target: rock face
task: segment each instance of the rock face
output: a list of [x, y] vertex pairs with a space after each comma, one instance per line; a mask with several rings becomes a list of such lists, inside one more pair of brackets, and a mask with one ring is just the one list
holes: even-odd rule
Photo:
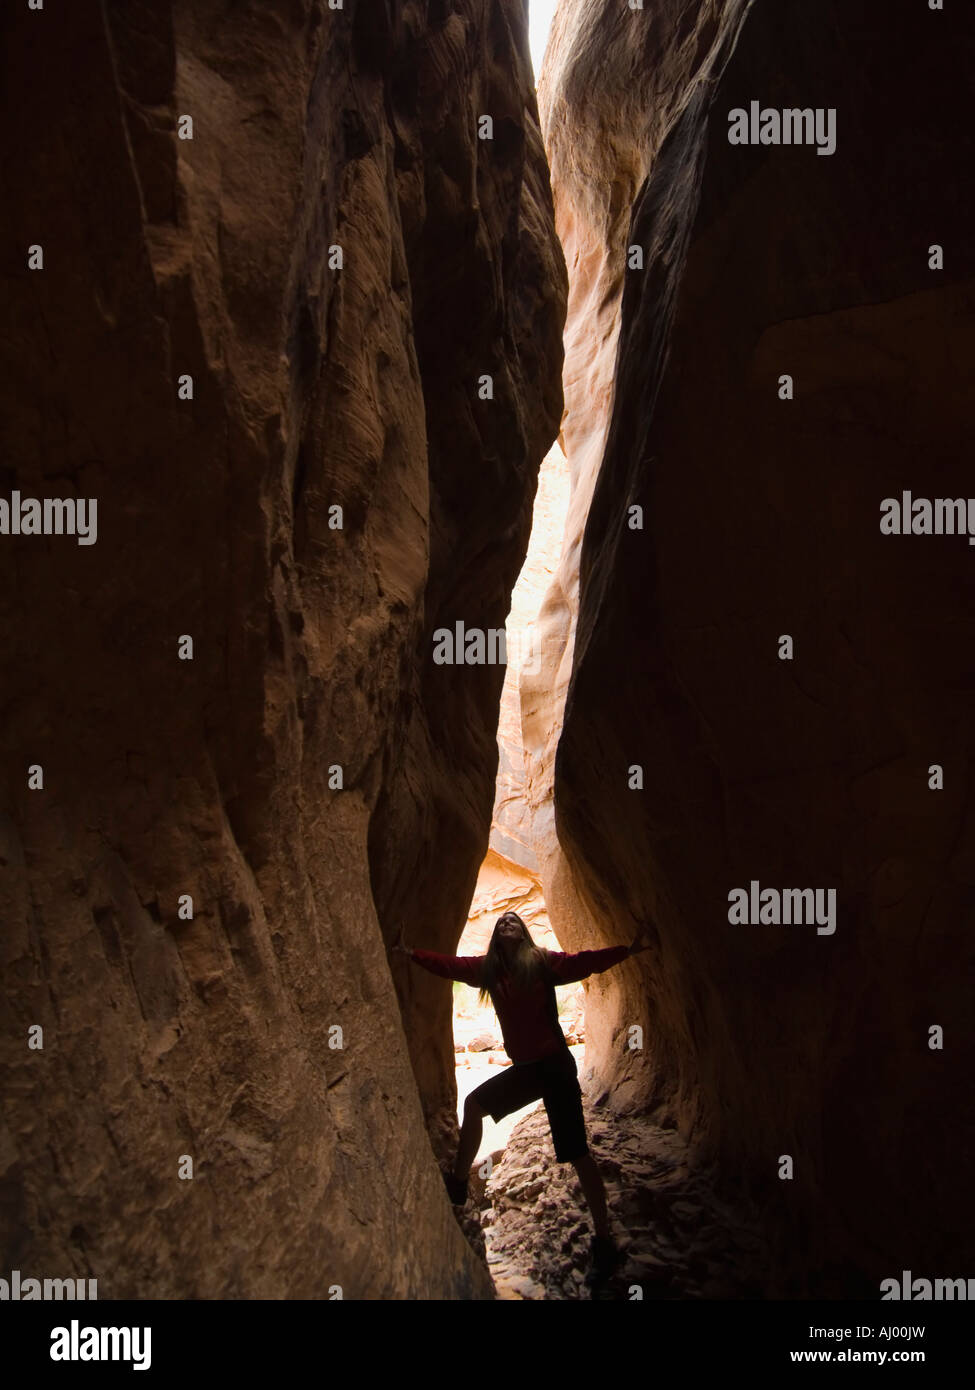
[[522, 731], [520, 678], [543, 672], [542, 640], [538, 628], [539, 612], [561, 557], [569, 492], [568, 466], [561, 448], [555, 444], [542, 464], [534, 506], [531, 536], [525, 562], [513, 592], [506, 628], [508, 660], [502, 692], [498, 726], [499, 764], [490, 842], [491, 852], [508, 861], [514, 870], [537, 876], [538, 864], [533, 847], [532, 815], [526, 788], [526, 762]]
[[[565, 411], [560, 438], [567, 455], [571, 487], [561, 558], [536, 620], [539, 665], [522, 673], [520, 687], [528, 817], [545, 900], [564, 949], [579, 950], [598, 944], [618, 944], [632, 936], [635, 900], [622, 882], [604, 894], [591, 874], [579, 885], [556, 832], [555, 761], [573, 658], [579, 602], [579, 571], [583, 537], [609, 425], [632, 204], [679, 109], [693, 91], [704, 88], [734, 44], [747, 8], [745, 0], [722, 0], [690, 7], [676, 0], [661, 0], [651, 12], [628, 11], [621, 22], [614, 8], [560, 6], [555, 16], [538, 89], [541, 120], [551, 168], [558, 231], [571, 273], [565, 340]], [[645, 985], [639, 970], [628, 964], [587, 983], [588, 1070], [612, 1073], [616, 1108], [642, 1107], [652, 1083], [653, 1059], [645, 1052], [629, 1051], [621, 1058], [614, 1039], [620, 1017], [637, 1022], [645, 1013]]]
[[[4, 1128], [0, 1140], [3, 1260], [25, 1272], [98, 1277], [100, 1297], [329, 1297], [484, 1297], [492, 1286], [450, 1213], [423, 1118], [440, 1146], [454, 1124], [448, 988], [396, 966], [399, 1002], [384, 948], [402, 925], [413, 944], [448, 949], [457, 939], [489, 834], [501, 669], [432, 664], [432, 634], [441, 625], [500, 627], [526, 546], [537, 467], [558, 429], [565, 271], [556, 239], [519, 0], [327, 5], [321, 0], [226, 6], [81, 1], [36, 12], [11, 7], [4, 17], [3, 76], [23, 134], [7, 144], [4, 178], [3, 495], [98, 498], [97, 544], [82, 548], [69, 536], [0, 536], [3, 685]], [[493, 141], [476, 138], [483, 113], [493, 116]], [[32, 245], [43, 246], [43, 271], [26, 269]], [[43, 1026], [43, 1050], [27, 1050], [31, 1026]], [[28, 767], [40, 765], [44, 789], [28, 790]], [[477, 394], [483, 374], [493, 376], [493, 400]]]
[[537, 625], [538, 613], [559, 561], [568, 500], [569, 484], [567, 463], [557, 444], [549, 452], [540, 469], [528, 552], [512, 596], [506, 627], [507, 662], [502, 690], [497, 734], [499, 762], [488, 852], [480, 868], [462, 943], [457, 948], [462, 954], [486, 951], [497, 917], [507, 910], [517, 911], [529, 926], [537, 943], [558, 950], [558, 942], [550, 928], [533, 843], [532, 813], [528, 795], [527, 764], [522, 736], [520, 682], [523, 674], [542, 671], [541, 640]]
[[[567, 637], [557, 679], [567, 682], [575, 572], [580, 590], [571, 679], [554, 777], [558, 838], [543, 825], [539, 854], [548, 905], [563, 945], [620, 940], [620, 909], [653, 918], [656, 945], [590, 1005], [588, 1061], [620, 1104], [652, 1106], [756, 1196], [778, 1253], [767, 1275], [771, 1292], [846, 1291], [903, 1270], [963, 1270], [972, 1213], [971, 978], [975, 859], [971, 819], [975, 610], [975, 554], [962, 537], [881, 535], [882, 499], [970, 495], [966, 368], [975, 347], [971, 198], [957, 171], [971, 166], [972, 15], [846, 0], [822, 0], [813, 20], [800, 0], [689, 6], [674, 1], [611, 27], [606, 14], [563, 6], [540, 94], [560, 227], [574, 275], [567, 335], [565, 446], [576, 483], [574, 543], [548, 610]], [[728, 112], [758, 99], [764, 107], [835, 107], [837, 150], [730, 145]], [[729, 924], [729, 891], [765, 886], [836, 889], [836, 933], [800, 926]], [[534, 719], [535, 799], [543, 807], [553, 759], [550, 716], [533, 685], [523, 683], [525, 734]], [[615, 303], [623, 285], [612, 409], [608, 395]], [[648, 1029], [644, 1061], [625, 1051], [630, 1023]], [[601, 305], [595, 344], [584, 335], [584, 315]], [[642, 247], [645, 269], [625, 270], [627, 245]], [[587, 389], [604, 414], [581, 425]], [[944, 765], [944, 790], [928, 789], [933, 764]], [[629, 529], [630, 505], [643, 507], [644, 530]], [[932, 246], [944, 246], [944, 270], [929, 269]], [[792, 1156], [795, 1178], [779, 1180], [781, 1155]], [[629, 789], [629, 768], [642, 766], [643, 790]], [[784, 634], [794, 639], [793, 660], [778, 659]], [[782, 375], [794, 377], [794, 400], [781, 399]], [[935, 1025], [945, 1030], [943, 1051], [928, 1045]]]

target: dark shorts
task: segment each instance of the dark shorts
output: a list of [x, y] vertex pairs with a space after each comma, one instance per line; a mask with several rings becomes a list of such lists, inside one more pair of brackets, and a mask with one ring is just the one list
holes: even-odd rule
[[531, 1063], [515, 1063], [471, 1092], [471, 1098], [496, 1121], [538, 1099], [543, 1099], [548, 1116], [557, 1162], [571, 1162], [589, 1152], [575, 1057], [567, 1050]]

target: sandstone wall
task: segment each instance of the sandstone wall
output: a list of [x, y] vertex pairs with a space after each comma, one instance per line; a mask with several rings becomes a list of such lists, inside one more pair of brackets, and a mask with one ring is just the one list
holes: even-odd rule
[[[500, 669], [431, 666], [432, 631], [442, 623], [499, 626], [525, 549], [537, 466], [559, 427], [563, 279], [518, 0], [360, 0], [334, 12], [321, 0], [249, 4], [78, 2], [3, 13], [3, 79], [22, 134], [6, 142], [3, 195], [6, 331], [2, 337], [3, 495], [98, 497], [98, 539], [2, 537], [4, 1126], [0, 1138], [0, 1262], [27, 1272], [98, 1277], [100, 1297], [324, 1297], [335, 1283], [350, 1297], [484, 1297], [491, 1287], [450, 1213], [422, 1117], [425, 1109], [439, 1144], [453, 1122], [448, 988], [432, 980], [401, 979], [402, 1018], [384, 947], [403, 923], [414, 943], [447, 949], [458, 937], [491, 823]], [[27, 245], [44, 244], [44, 271], [26, 271]], [[494, 142], [476, 140], [479, 114], [494, 116]], [[29, 1025], [44, 1025], [44, 1051], [26, 1050]], [[27, 791], [29, 764], [43, 764], [44, 791]], [[477, 400], [480, 374], [494, 375], [494, 401]], [[193, 661], [176, 658], [180, 635], [193, 636]], [[193, 140], [176, 138], [180, 115], [193, 115]], [[180, 375], [193, 375], [193, 400], [176, 398]], [[193, 1180], [177, 1179], [180, 1155], [193, 1156]], [[179, 895], [193, 895], [193, 920], [178, 918]], [[329, 528], [331, 505], [344, 507], [344, 530]]]
[[485, 950], [498, 915], [511, 909], [523, 916], [537, 942], [547, 939], [555, 950], [558, 944], [551, 932], [533, 842], [532, 810], [529, 802], [527, 774], [530, 766], [523, 743], [520, 683], [523, 672], [541, 669], [541, 640], [537, 624], [538, 613], [559, 562], [569, 490], [568, 468], [560, 447], [554, 445], [541, 465], [534, 505], [530, 545], [512, 596], [506, 626], [507, 659], [498, 717], [498, 767], [488, 852], [480, 868], [459, 953]]
[[[619, 939], [616, 903], [654, 919], [655, 949], [629, 966], [590, 1024], [590, 1060], [624, 1103], [653, 1105], [758, 1196], [780, 1252], [769, 1282], [776, 1291], [846, 1291], [902, 1270], [964, 1270], [972, 1212], [971, 981], [975, 864], [971, 821], [975, 567], [965, 538], [881, 536], [879, 503], [888, 496], [965, 497], [970, 493], [968, 371], [975, 340], [971, 191], [958, 172], [971, 166], [972, 15], [860, 0], [757, 0], [750, 6], [656, 6], [606, 38], [606, 9], [564, 7], [542, 98], [560, 228], [577, 237], [591, 301], [603, 305], [602, 351], [585, 346], [575, 283], [567, 328], [566, 435], [569, 463], [593, 498], [578, 561], [569, 556], [551, 614], [570, 633], [574, 562], [581, 570], [572, 677], [555, 774], [560, 857], [549, 832], [544, 885], [559, 937], [575, 946], [581, 919], [592, 940]], [[727, 112], [756, 98], [764, 105], [837, 108], [837, 152], [729, 145]], [[807, 926], [729, 926], [728, 892], [755, 879], [763, 886], [836, 888], [839, 922], [832, 937]], [[573, 411], [589, 380], [606, 409], [605, 440], [571, 439]], [[646, 1069], [624, 1057], [622, 1027], [636, 1021], [650, 1028]], [[618, 221], [585, 189], [610, 184], [621, 163], [627, 174]], [[613, 307], [607, 290], [624, 283], [612, 407], [607, 395]], [[708, 84], [688, 81], [699, 40], [718, 56]], [[642, 245], [647, 269], [623, 272], [622, 244]], [[594, 133], [592, 154], [567, 155], [578, 125]], [[539, 778], [551, 777], [552, 751], [537, 738]], [[645, 166], [630, 157], [613, 154], [613, 140], [638, 144]], [[628, 505], [644, 507], [645, 531], [627, 529]], [[929, 766], [944, 764], [944, 791], [928, 790]], [[795, 400], [779, 400], [780, 374], [795, 376]], [[627, 768], [643, 765], [644, 791], [628, 790]], [[778, 660], [779, 635], [794, 637], [795, 660]], [[945, 246], [945, 270], [928, 269], [931, 244]], [[793, 1182], [777, 1179], [781, 1154], [796, 1162]], [[929, 1026], [944, 1027], [944, 1051], [928, 1049]], [[569, 882], [568, 904], [549, 895], [549, 885]], [[722, 41], [741, 22], [737, 46]]]
[[528, 552], [512, 596], [507, 622], [507, 663], [501, 698], [498, 728], [499, 762], [490, 844], [492, 850], [523, 870], [537, 874], [538, 865], [533, 846], [532, 817], [527, 795], [525, 750], [522, 735], [521, 675], [542, 672], [542, 640], [538, 628], [538, 614], [560, 561], [569, 493], [568, 467], [561, 449], [556, 443], [549, 452], [540, 469]]
[[[522, 730], [526, 759], [526, 791], [534, 849], [550, 914], [564, 949], [575, 950], [632, 939], [640, 902], [623, 882], [604, 893], [590, 875], [584, 886], [576, 883], [572, 861], [562, 851], [556, 827], [555, 762], [572, 663], [579, 602], [579, 569], [583, 535], [603, 452], [613, 396], [619, 322], [633, 202], [678, 111], [694, 92], [704, 89], [726, 59], [747, 8], [746, 0], [707, 0], [692, 6], [665, 0], [639, 13], [594, 1], [578, 5], [562, 3], [556, 12], [538, 88], [541, 119], [551, 169], [558, 231], [571, 274], [565, 338], [563, 443], [570, 471], [571, 493], [560, 562], [537, 617], [541, 665], [521, 677]], [[620, 1051], [614, 1040], [621, 1019], [641, 1021], [645, 1012], [643, 979], [634, 962], [588, 982], [586, 1075], [600, 1087], [612, 1081], [617, 1109], [644, 1105], [656, 1055]]]

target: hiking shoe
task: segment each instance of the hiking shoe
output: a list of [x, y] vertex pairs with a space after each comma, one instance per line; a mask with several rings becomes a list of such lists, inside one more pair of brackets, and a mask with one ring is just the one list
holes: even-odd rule
[[590, 1285], [607, 1281], [621, 1260], [621, 1253], [611, 1237], [593, 1236], [590, 1255], [590, 1267], [586, 1277], [586, 1284]]
[[443, 1176], [448, 1195], [453, 1205], [458, 1206], [464, 1206], [468, 1199], [468, 1180], [458, 1178], [451, 1172], [444, 1171]]

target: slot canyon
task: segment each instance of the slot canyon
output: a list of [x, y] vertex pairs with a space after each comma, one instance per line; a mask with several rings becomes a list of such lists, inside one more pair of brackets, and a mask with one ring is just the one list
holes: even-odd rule
[[[581, 1298], [588, 1218], [571, 1165], [555, 1163], [543, 1108], [519, 1119], [462, 1210], [452, 1208], [441, 1174], [458, 1146], [458, 1078], [450, 985], [391, 952], [395, 942], [455, 955], [470, 916], [526, 903], [562, 952], [628, 944], [645, 922], [651, 948], [584, 983], [577, 1055], [587, 1124], [626, 1261], [620, 1286], [650, 1298], [870, 1298], [900, 1270], [971, 1276], [975, 889], [975, 552], [961, 535], [885, 534], [883, 499], [968, 497], [975, 325], [973, 206], [975, 15], [897, 0], [558, 0], [537, 89], [520, 0], [47, 0], [3, 9], [0, 62], [17, 129], [3, 145], [2, 497], [97, 499], [97, 542], [30, 532], [0, 535], [3, 784], [0, 835], [3, 986], [0, 1268], [96, 1280], [105, 1299], [491, 1300]], [[729, 112], [762, 107], [836, 109], [836, 150], [731, 142]], [[437, 663], [437, 633], [504, 629], [525, 558], [534, 660]], [[833, 891], [836, 927], [732, 919], [730, 894], [753, 886]]]

